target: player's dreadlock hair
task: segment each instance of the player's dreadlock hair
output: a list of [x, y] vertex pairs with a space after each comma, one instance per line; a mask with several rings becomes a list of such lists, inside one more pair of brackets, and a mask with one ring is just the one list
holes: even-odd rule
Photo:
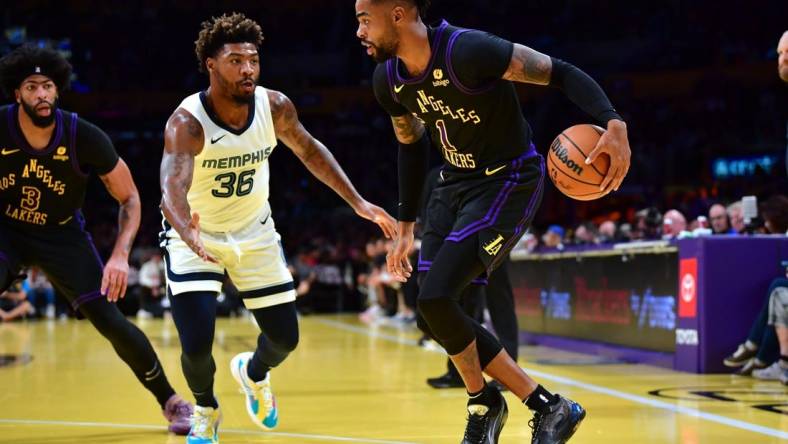
[[[416, 6], [418, 10], [419, 14], [422, 19], [426, 18], [427, 11], [431, 4], [431, 0], [396, 0]], [[375, 4], [384, 1], [392, 1], [390, 0], [372, 0]]]
[[230, 43], [251, 43], [259, 48], [264, 40], [261, 28], [254, 20], [248, 18], [242, 13], [223, 14], [219, 17], [214, 17], [200, 24], [202, 28], [195, 43], [195, 51], [199, 65], [199, 70], [204, 73], [208, 73], [205, 63], [207, 58], [214, 57], [219, 49], [224, 45]]
[[61, 53], [49, 48], [43, 48], [31, 45], [23, 45], [0, 59], [0, 85], [5, 95], [13, 98], [14, 92], [27, 77], [36, 74], [41, 74], [51, 79], [55, 84], [59, 92], [69, 89], [72, 70], [72, 66]]

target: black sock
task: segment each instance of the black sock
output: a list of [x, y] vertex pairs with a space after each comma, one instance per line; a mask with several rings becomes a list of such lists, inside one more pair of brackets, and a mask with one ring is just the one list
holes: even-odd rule
[[558, 402], [558, 397], [552, 394], [539, 384], [536, 389], [528, 397], [524, 402], [524, 403], [529, 409], [540, 413], [544, 413], [549, 410], [549, 407]]
[[788, 368], [788, 356], [784, 355], [780, 355], [779, 359], [780, 363], [780, 366], [783, 368]]
[[162, 409], [164, 409], [166, 403], [175, 392], [173, 388], [169, 383], [158, 360], [154, 362], [154, 367], [143, 375], [139, 376], [139, 379], [144, 386], [155, 396]]
[[215, 409], [218, 408], [218, 403], [213, 393], [213, 386], [211, 386], [210, 389], [200, 393], [193, 393], [197, 405], [203, 407], [211, 407]]
[[270, 371], [270, 367], [263, 365], [265, 364], [258, 363], [258, 361], [252, 358], [249, 362], [247, 369], [247, 374], [250, 379], [255, 382], [259, 382], [266, 378], [268, 371]]
[[488, 386], [485, 381], [484, 387], [480, 391], [473, 393], [468, 392], [469, 398], [468, 405], [484, 405], [490, 407], [496, 404], [497, 400], [495, 389]]

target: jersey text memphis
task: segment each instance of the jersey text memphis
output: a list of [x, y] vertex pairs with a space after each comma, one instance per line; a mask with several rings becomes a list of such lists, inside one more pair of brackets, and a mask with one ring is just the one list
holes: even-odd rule
[[212, 232], [223, 232], [234, 231], [250, 224], [267, 205], [269, 190], [269, 167], [267, 159], [277, 143], [267, 93], [263, 87], [256, 87], [254, 102], [250, 108], [249, 117], [244, 127], [237, 131], [221, 122], [208, 106], [204, 92], [189, 96], [180, 105], [200, 122], [204, 132], [204, 144], [202, 152], [195, 157], [193, 180], [187, 198], [192, 211], [199, 213], [201, 230]]

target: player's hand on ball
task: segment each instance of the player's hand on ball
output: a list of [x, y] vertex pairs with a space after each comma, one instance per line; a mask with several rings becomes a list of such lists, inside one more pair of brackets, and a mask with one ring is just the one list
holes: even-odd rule
[[126, 259], [117, 257], [113, 255], [104, 267], [101, 285], [101, 294], [107, 297], [107, 301], [115, 302], [119, 299], [124, 297], [126, 293], [129, 269], [128, 263]]
[[383, 209], [366, 201], [362, 201], [362, 203], [355, 208], [355, 212], [361, 217], [371, 221], [377, 224], [383, 232], [386, 238], [391, 239], [396, 237], [397, 231], [397, 221]]
[[189, 247], [192, 251], [204, 260], [208, 262], [219, 263], [216, 259], [209, 254], [205, 248], [203, 243], [200, 238], [199, 215], [198, 213], [194, 212], [187, 228], [182, 235], [182, 239]]
[[631, 152], [627, 135], [627, 131], [626, 124], [622, 121], [614, 119], [609, 121], [607, 130], [602, 135], [596, 146], [589, 154], [585, 164], [592, 164], [600, 153], [607, 153], [610, 157], [610, 166], [606, 176], [600, 185], [600, 189], [606, 194], [619, 188], [625, 177], [629, 169], [630, 165]]
[[398, 231], [399, 235], [395, 239], [394, 243], [391, 250], [386, 257], [388, 271], [398, 282], [406, 282], [411, 275], [412, 269], [409, 258], [409, 254], [414, 242], [413, 223], [401, 223]]

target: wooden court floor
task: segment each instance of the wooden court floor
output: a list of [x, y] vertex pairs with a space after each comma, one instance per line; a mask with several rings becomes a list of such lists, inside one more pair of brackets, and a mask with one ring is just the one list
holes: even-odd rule
[[[274, 433], [256, 429], [246, 417], [242, 397], [226, 365], [234, 354], [254, 347], [256, 327], [247, 319], [223, 319], [218, 322], [214, 353], [217, 362], [216, 389], [225, 417], [220, 433], [221, 443], [459, 443], [464, 425], [464, 394], [462, 390], [433, 390], [424, 383], [425, 378], [439, 374], [444, 369], [445, 355], [416, 346], [417, 332], [388, 326], [367, 327], [352, 316], [312, 316], [301, 318], [302, 337], [297, 351], [271, 376], [280, 411], [280, 426]], [[619, 364], [595, 357], [524, 346], [519, 362], [550, 389], [582, 402], [589, 415], [571, 443], [775, 443], [788, 441], [788, 390], [782, 385], [726, 375], [701, 376], [674, 372], [648, 366]], [[154, 398], [144, 391], [110, 347], [87, 323], [71, 320], [0, 325], [0, 353], [7, 362], [12, 356], [15, 363], [0, 367], [0, 443], [38, 444], [105, 443], [183, 443], [183, 437], [168, 436]], [[178, 339], [171, 320], [138, 322], [152, 340], [177, 391], [189, 396], [180, 368]], [[530, 443], [529, 413], [512, 395], [506, 395], [511, 412], [500, 443]]]

